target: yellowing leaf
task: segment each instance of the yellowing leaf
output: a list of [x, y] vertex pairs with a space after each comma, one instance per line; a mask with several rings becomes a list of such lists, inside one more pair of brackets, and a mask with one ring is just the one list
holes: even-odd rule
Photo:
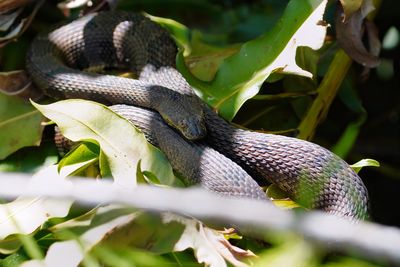
[[278, 188], [276, 185], [273, 184], [269, 186], [268, 187], [266, 191], [267, 196], [272, 200], [275, 205], [283, 209], [289, 209], [298, 208], [301, 206], [295, 202], [289, 198], [288, 199], [287, 193]]
[[300, 208], [301, 206], [292, 200], [288, 199], [277, 199], [272, 202], [277, 206], [283, 209], [289, 209]]

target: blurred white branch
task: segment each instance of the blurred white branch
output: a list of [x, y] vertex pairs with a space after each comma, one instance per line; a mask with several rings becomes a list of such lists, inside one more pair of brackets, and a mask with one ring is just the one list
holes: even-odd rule
[[21, 196], [35, 197], [42, 196], [60, 199], [69, 199], [84, 205], [96, 206], [100, 204], [117, 203], [124, 204], [146, 210], [160, 212], [169, 211], [184, 215], [191, 216], [206, 222], [217, 222], [236, 226], [244, 232], [249, 231], [253, 235], [259, 234], [260, 237], [266, 231], [289, 231], [302, 235], [308, 240], [328, 249], [357, 252], [366, 258], [385, 261], [395, 264], [400, 264], [400, 229], [367, 222], [352, 223], [342, 219], [316, 211], [304, 213], [298, 213], [288, 210], [282, 210], [276, 207], [272, 203], [247, 199], [239, 199], [225, 198], [200, 189], [171, 189], [147, 186], [139, 186], [132, 190], [127, 190], [117, 186], [109, 180], [96, 181], [91, 179], [74, 178], [69, 180], [52, 179], [52, 177], [43, 177], [31, 181], [29, 176], [21, 174], [10, 174], [0, 173], [0, 198], [12, 199]]

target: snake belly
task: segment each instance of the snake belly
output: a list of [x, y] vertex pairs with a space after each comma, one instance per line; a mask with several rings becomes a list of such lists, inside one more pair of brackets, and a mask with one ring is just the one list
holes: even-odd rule
[[[108, 104], [123, 104], [136, 105], [172, 114], [183, 113], [188, 108], [196, 112], [195, 123], [204, 119], [207, 135], [204, 141], [193, 142], [184, 140], [178, 133], [166, 125], [158, 113], [136, 107], [116, 106], [115, 110], [143, 130], [150, 141], [161, 148], [166, 154], [175, 170], [187, 177], [190, 183], [197, 183], [215, 192], [231, 195], [265, 199], [260, 188], [248, 174], [261, 183], [268, 181], [274, 183], [292, 198], [306, 207], [321, 209], [329, 213], [349, 218], [362, 219], [367, 217], [368, 203], [367, 191], [361, 179], [350, 167], [347, 163], [329, 151], [315, 144], [294, 138], [239, 129], [222, 119], [206, 105], [201, 103], [200, 112], [192, 88], [175, 68], [176, 46], [165, 30], [142, 16], [119, 11], [94, 14], [82, 18], [45, 35], [39, 35], [31, 45], [27, 58], [27, 69], [36, 84], [47, 94], [56, 98], [78, 98], [89, 99]], [[138, 80], [84, 72], [78, 69], [97, 69], [106, 67], [127, 68], [138, 74]], [[185, 105], [182, 101], [188, 101], [189, 105]]]

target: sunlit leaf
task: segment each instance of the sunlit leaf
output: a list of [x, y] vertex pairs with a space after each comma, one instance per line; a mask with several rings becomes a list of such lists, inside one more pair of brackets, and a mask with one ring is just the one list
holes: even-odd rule
[[[12, 234], [30, 234], [51, 217], [62, 217], [66, 216], [71, 205], [71, 201], [63, 200], [56, 200], [42, 197], [30, 198], [23, 198], [21, 197], [11, 202], [0, 205], [0, 238], [3, 239]], [[64, 179], [57, 174], [56, 166], [51, 166], [37, 173], [29, 182], [34, 183], [40, 181], [37, 179], [42, 179], [49, 176], [54, 177], [54, 179]]]
[[89, 5], [90, 0], [67, 0], [57, 4], [58, 8], [63, 9], [69, 9], [78, 8], [87, 5]]
[[34, 104], [44, 115], [54, 121], [59, 126], [62, 133], [69, 139], [73, 141], [85, 140], [89, 142], [95, 142], [99, 144], [109, 166], [114, 179], [116, 183], [127, 188], [131, 188], [136, 185], [136, 170], [139, 159], [143, 170], [152, 172], [161, 180], [163, 184], [168, 185], [172, 183], [174, 179], [172, 169], [164, 155], [157, 149], [148, 143], [142, 133], [138, 130], [128, 121], [110, 110], [105, 106], [94, 102], [81, 100], [64, 100], [48, 105], [42, 105]]
[[100, 151], [99, 147], [95, 144], [86, 142], [84, 142], [64, 156], [58, 164], [58, 168], [62, 176], [73, 176], [73, 175], [77, 176], [85, 170], [91, 166], [98, 162], [99, 155]]
[[241, 261], [247, 258], [251, 258], [255, 256], [251, 251], [241, 249], [230, 244], [225, 238], [223, 234], [213, 229], [207, 227], [197, 220], [192, 219], [188, 219], [178, 216], [170, 214], [164, 214], [164, 222], [177, 221], [185, 225], [185, 229], [180, 239], [175, 245], [174, 250], [177, 251], [182, 251], [189, 248], [193, 249], [196, 257], [199, 263], [203, 263], [207, 266], [216, 267], [222, 266], [227, 266], [226, 260], [234, 266], [243, 267], [248, 265]]
[[[323, 43], [326, 31], [326, 27], [321, 22], [327, 1], [317, 0], [305, 1], [307, 0], [292, 0], [288, 5], [279, 23], [270, 31], [261, 36], [242, 45], [239, 52], [225, 59], [221, 64], [213, 80], [209, 82], [200, 81], [191, 74], [184, 62], [182, 54], [178, 54], [177, 65], [179, 69], [192, 85], [199, 90], [199, 94], [205, 101], [218, 110], [221, 115], [227, 119], [231, 120], [244, 102], [258, 93], [260, 87], [273, 71], [302, 75], [307, 77], [311, 77], [310, 73], [298, 67], [295, 61], [297, 46], [308, 46], [314, 49], [320, 48]], [[312, 35], [308, 34], [313, 31]]]
[[[41, 266], [58, 266], [60, 259], [63, 259], [63, 266], [78, 266], [90, 249], [100, 242], [108, 233], [117, 227], [129, 222], [136, 216], [128, 211], [125, 215], [120, 215], [116, 217], [112, 216], [108, 212], [112, 207], [99, 208], [97, 215], [93, 217], [91, 221], [94, 225], [90, 227], [79, 236], [79, 239], [73, 239], [65, 241], [57, 242], [51, 245], [44, 259], [42, 260], [34, 260], [25, 262], [22, 266], [26, 267]], [[68, 254], [68, 258], [64, 256]], [[93, 223], [96, 221], [97, 219], [97, 223]]]
[[349, 166], [352, 167], [357, 173], [364, 167], [379, 167], [380, 165], [381, 164], [377, 161], [373, 159], [363, 159]]

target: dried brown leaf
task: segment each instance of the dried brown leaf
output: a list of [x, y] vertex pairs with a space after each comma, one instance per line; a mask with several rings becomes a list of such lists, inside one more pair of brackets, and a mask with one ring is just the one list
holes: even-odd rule
[[[339, 3], [337, 7], [336, 18], [336, 32], [337, 42], [350, 57], [357, 62], [362, 65], [369, 68], [373, 68], [379, 65], [380, 61], [377, 55], [369, 52], [363, 43], [362, 39], [364, 31], [364, 19], [374, 8], [371, 0], [365, 0], [361, 8], [354, 13], [345, 20], [344, 19], [344, 15], [343, 8]], [[375, 44], [370, 44], [370, 48], [372, 46]]]
[[42, 93], [35, 88], [32, 84], [32, 82], [26, 72], [22, 70], [16, 70], [18, 71], [6, 72], [0, 72], [0, 92], [9, 95], [14, 95], [26, 100], [31, 99], [37, 99], [42, 96]]
[[21, 9], [18, 9], [13, 12], [6, 14], [0, 14], [0, 31], [2, 31], [4, 32], [10, 29], [16, 19], [21, 12], [23, 8], [19, 8]]
[[33, 1], [34, 0], [4, 0], [0, 1], [0, 14], [3, 14], [15, 9], [26, 5]]
[[219, 231], [206, 227], [200, 222], [194, 219], [189, 219], [171, 214], [164, 214], [164, 221], [165, 223], [173, 221], [177, 221], [185, 225], [185, 229], [180, 239], [175, 245], [174, 250], [177, 251], [181, 251], [192, 248], [199, 263], [203, 263], [207, 266], [213, 267], [214, 266], [227, 266], [226, 261], [230, 262], [233, 266], [240, 267], [247, 267], [248, 265], [241, 260], [255, 257], [254, 253], [248, 250], [244, 250], [231, 244]]
[[[29, 16], [20, 20], [17, 25], [16, 25], [12, 27], [11, 24], [8, 28], [13, 29], [4, 36], [0, 38], [0, 48], [13, 41], [17, 38], [28, 28], [36, 14], [39, 8], [45, 0], [41, 0], [36, 2], [35, 6]], [[1, 3], [0, 5], [0, 12], [1, 10]], [[15, 24], [15, 21], [13, 21], [13, 25]]]
[[[375, 24], [371, 21], [367, 20], [366, 19], [364, 23], [365, 25], [365, 29], [367, 34], [369, 47], [369, 53], [377, 57], [379, 56], [382, 47], [381, 42], [379, 38], [378, 29]], [[370, 72], [371, 69], [369, 67], [365, 67], [360, 76], [361, 80], [361, 81], [365, 81], [368, 79]]]

